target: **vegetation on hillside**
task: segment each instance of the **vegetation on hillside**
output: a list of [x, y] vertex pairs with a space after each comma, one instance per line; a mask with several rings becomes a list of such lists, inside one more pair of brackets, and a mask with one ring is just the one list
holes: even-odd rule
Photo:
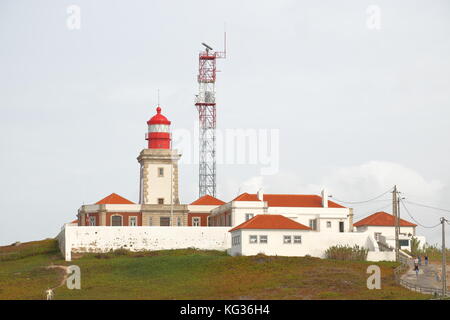
[[382, 290], [367, 290], [366, 283], [368, 275], [366, 271], [371, 262], [331, 260], [308, 257], [281, 257], [260, 255], [247, 257], [232, 257], [221, 251], [203, 251], [191, 249], [144, 252], [130, 252], [122, 250], [104, 254], [93, 253], [85, 254], [71, 262], [65, 262], [58, 251], [51, 251], [50, 248], [56, 248], [56, 241], [45, 241], [40, 244], [23, 244], [15, 248], [22, 253], [13, 254], [14, 250], [9, 247], [0, 247], [0, 255], [10, 255], [8, 259], [0, 262], [0, 299], [43, 299], [45, 290], [50, 287], [57, 287], [63, 276], [60, 269], [46, 269], [50, 264], [59, 265], [78, 265], [81, 270], [81, 290], [69, 290], [65, 285], [55, 289], [55, 299], [426, 299], [430, 297], [399, 287], [394, 281], [393, 270], [398, 264], [384, 262], [379, 264], [382, 274]]
[[325, 253], [326, 258], [331, 259], [339, 260], [356, 261], [366, 261], [367, 259], [368, 249], [356, 245], [352, 247], [348, 245], [339, 245], [335, 246], [332, 246], [327, 249]]
[[[437, 244], [433, 245], [429, 245], [427, 242], [423, 247], [421, 247], [420, 242], [417, 238], [413, 237], [411, 241], [411, 250], [410, 254], [413, 256], [419, 256], [423, 257], [426, 255], [428, 256], [429, 260], [434, 261], [441, 261], [442, 259], [442, 248], [440, 248]], [[450, 262], [450, 249], [446, 249], [446, 260]]]

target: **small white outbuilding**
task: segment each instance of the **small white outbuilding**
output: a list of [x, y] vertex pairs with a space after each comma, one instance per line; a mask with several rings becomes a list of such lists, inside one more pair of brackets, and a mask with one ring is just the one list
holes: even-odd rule
[[311, 232], [311, 228], [290, 219], [281, 215], [265, 214], [259, 214], [230, 230], [232, 245], [229, 253], [234, 256], [239, 255], [256, 255], [260, 253], [267, 255], [294, 256], [303, 256], [309, 252], [308, 248], [305, 248], [302, 243], [302, 236], [306, 233]]
[[[370, 234], [380, 244], [384, 244], [389, 247], [394, 248], [395, 246], [395, 219], [393, 215], [385, 212], [377, 212], [353, 224], [356, 232], [364, 232]], [[420, 242], [420, 246], [424, 245], [426, 241], [425, 237], [421, 236], [416, 236], [416, 229], [417, 225], [409, 221], [400, 218], [399, 223], [400, 228], [399, 237], [399, 244], [401, 249], [411, 250], [411, 241], [413, 237], [417, 238]]]

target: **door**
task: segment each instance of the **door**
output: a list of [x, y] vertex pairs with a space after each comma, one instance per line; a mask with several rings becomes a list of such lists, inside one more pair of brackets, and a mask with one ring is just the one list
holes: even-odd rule
[[122, 216], [112, 216], [111, 219], [111, 225], [114, 226], [122, 226]]
[[160, 217], [160, 226], [170, 226], [170, 217]]
[[339, 232], [344, 232], [344, 222], [339, 222]]

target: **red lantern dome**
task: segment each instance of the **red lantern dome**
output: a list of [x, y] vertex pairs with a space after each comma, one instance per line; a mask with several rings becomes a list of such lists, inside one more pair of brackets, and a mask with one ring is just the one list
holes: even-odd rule
[[157, 114], [152, 117], [147, 123], [149, 125], [155, 124], [159, 124], [170, 125], [171, 123], [166, 117], [161, 114], [161, 109], [159, 106], [156, 108]]
[[171, 122], [164, 116], [161, 113], [161, 109], [159, 106], [156, 108], [157, 114], [152, 117], [148, 122], [147, 120], [148, 128], [148, 132], [146, 136], [146, 140], [148, 140], [148, 149], [171, 149], [171, 143], [170, 126]]

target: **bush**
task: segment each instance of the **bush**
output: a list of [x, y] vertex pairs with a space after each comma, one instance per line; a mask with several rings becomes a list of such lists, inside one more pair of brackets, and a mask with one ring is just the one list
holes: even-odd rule
[[363, 261], [367, 260], [368, 249], [356, 245], [352, 247], [348, 245], [342, 246], [344, 245], [338, 245], [336, 246], [332, 246], [326, 250], [325, 255], [327, 259], [344, 260]]
[[[430, 245], [426, 243], [423, 247], [419, 249], [419, 248], [413, 250], [413, 247], [410, 253], [414, 256], [423, 256], [427, 255], [430, 261], [431, 260], [435, 260], [440, 261], [442, 258], [442, 249], [437, 244], [433, 245]], [[450, 262], [450, 249], [446, 249], [446, 260]]]

